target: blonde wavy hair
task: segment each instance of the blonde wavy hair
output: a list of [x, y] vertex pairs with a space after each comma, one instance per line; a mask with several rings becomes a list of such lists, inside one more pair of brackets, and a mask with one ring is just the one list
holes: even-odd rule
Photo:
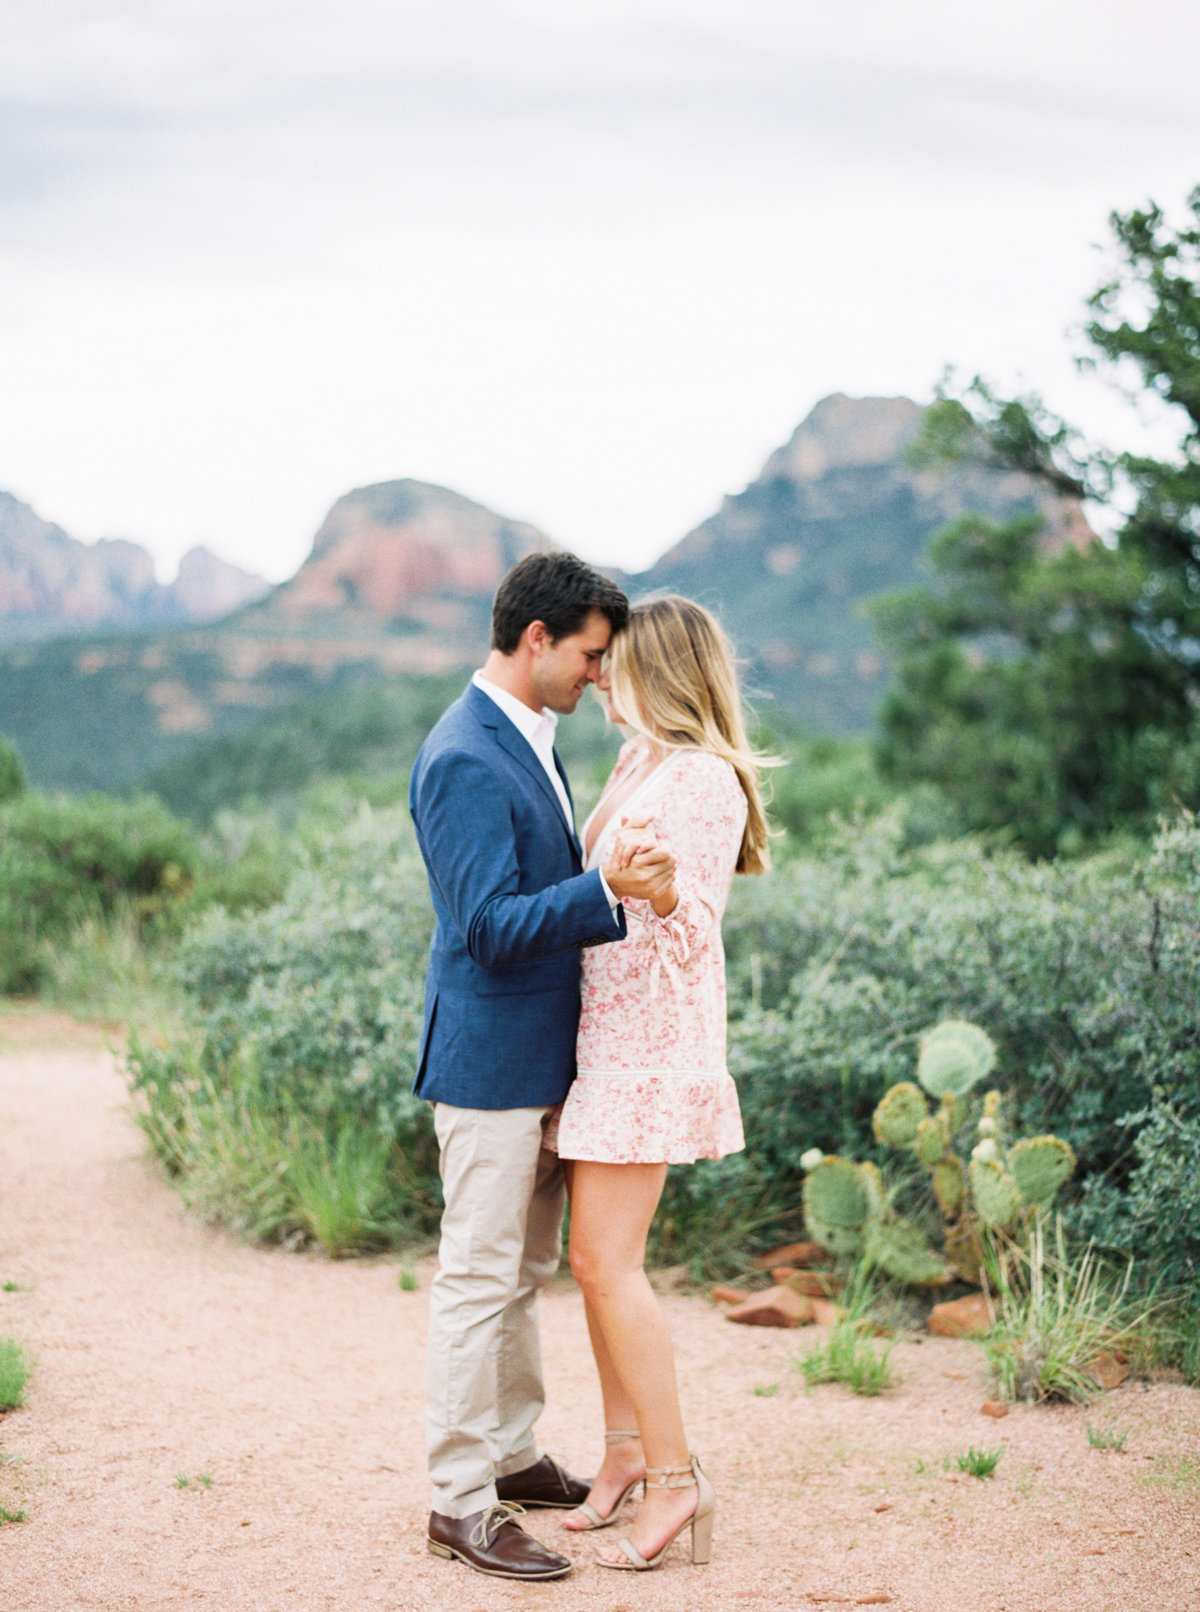
[[699, 748], [731, 763], [747, 799], [747, 820], [736, 866], [737, 873], [758, 874], [770, 867], [768, 840], [770, 832], [763, 804], [759, 775], [761, 767], [780, 765], [779, 759], [756, 752], [749, 743], [731, 647], [718, 621], [698, 603], [673, 594], [639, 602], [631, 608], [627, 626], [614, 636], [608, 665], [613, 701], [623, 723], [666, 750]]

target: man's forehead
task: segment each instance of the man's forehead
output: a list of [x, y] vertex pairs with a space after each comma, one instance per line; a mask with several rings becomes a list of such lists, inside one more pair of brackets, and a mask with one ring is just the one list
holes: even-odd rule
[[589, 652], [596, 651], [603, 652], [608, 648], [612, 638], [612, 624], [602, 612], [593, 611], [586, 619], [578, 634], [572, 635], [579, 641], [582, 648]]

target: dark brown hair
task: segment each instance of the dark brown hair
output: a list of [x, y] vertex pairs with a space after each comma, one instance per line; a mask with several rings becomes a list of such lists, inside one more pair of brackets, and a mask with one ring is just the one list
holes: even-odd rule
[[621, 588], [570, 553], [562, 552], [529, 554], [507, 572], [496, 591], [492, 614], [492, 647], [508, 656], [515, 652], [524, 629], [533, 621], [543, 621], [554, 641], [579, 631], [590, 613], [597, 610], [607, 618], [615, 634], [621, 631], [628, 620], [629, 602]]

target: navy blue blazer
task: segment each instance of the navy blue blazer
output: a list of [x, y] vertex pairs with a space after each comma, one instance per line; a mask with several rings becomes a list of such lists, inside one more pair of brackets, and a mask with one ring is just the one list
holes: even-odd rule
[[611, 911], [597, 870], [583, 872], [579, 843], [533, 748], [494, 701], [472, 684], [438, 721], [422, 747], [413, 770], [409, 804], [429, 880], [436, 921], [427, 976], [423, 1030], [414, 1091], [429, 1100], [485, 1110], [547, 1105], [562, 1101], [574, 1076], [579, 1009], [579, 951], [584, 946], [621, 939], [626, 932], [623, 910]]

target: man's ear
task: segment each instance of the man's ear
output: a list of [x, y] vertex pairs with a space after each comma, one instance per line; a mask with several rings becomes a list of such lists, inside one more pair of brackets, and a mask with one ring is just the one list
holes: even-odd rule
[[543, 621], [535, 619], [525, 628], [523, 636], [534, 656], [540, 656], [553, 642], [552, 636], [548, 627]]

